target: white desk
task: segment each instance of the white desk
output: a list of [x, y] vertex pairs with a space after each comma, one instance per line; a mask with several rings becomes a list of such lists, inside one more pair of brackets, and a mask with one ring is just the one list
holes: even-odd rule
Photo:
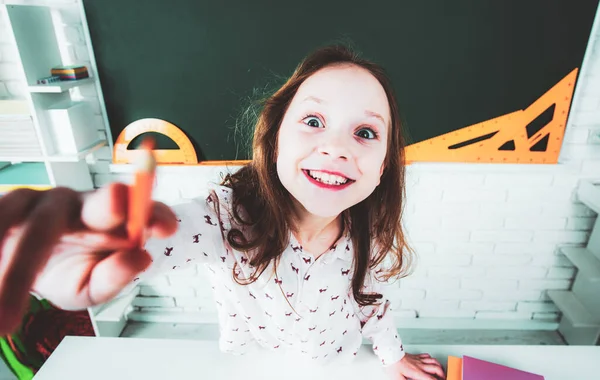
[[8, 367], [1, 358], [0, 361], [0, 380], [17, 380], [17, 378]]
[[[66, 337], [37, 374], [33, 380], [74, 380], [161, 379], [245, 379], [277, 380], [300, 379], [365, 379], [374, 380], [386, 378], [376, 358], [370, 351], [370, 347], [365, 346], [352, 365], [337, 365], [319, 366], [280, 354], [261, 351], [243, 356], [235, 356], [221, 353], [215, 341], [199, 341], [122, 338]], [[600, 378], [600, 346], [491, 346], [469, 345], [406, 345], [408, 353], [427, 352], [438, 359], [445, 366], [448, 355], [468, 355], [544, 375], [547, 380], [592, 380]]]

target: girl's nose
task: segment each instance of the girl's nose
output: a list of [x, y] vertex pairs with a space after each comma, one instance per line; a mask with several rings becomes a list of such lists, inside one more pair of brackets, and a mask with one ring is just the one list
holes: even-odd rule
[[320, 154], [330, 156], [331, 159], [337, 159], [348, 160], [351, 155], [348, 144], [342, 137], [333, 134], [323, 138], [319, 146], [318, 150]]

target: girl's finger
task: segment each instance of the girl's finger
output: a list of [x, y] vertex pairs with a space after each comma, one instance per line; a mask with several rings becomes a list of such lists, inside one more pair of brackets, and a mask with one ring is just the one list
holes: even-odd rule
[[3, 281], [3, 274], [8, 266], [10, 261], [9, 252], [12, 252], [11, 247], [8, 247], [7, 240], [12, 240], [9, 235], [17, 234], [15, 227], [24, 220], [29, 210], [41, 194], [41, 192], [28, 189], [20, 189], [9, 193], [0, 199], [0, 208], [2, 211], [2, 218], [0, 218], [0, 335], [4, 335], [13, 331], [17, 327], [21, 320], [21, 314], [14, 310], [10, 305], [6, 305], [7, 299], [12, 291], [9, 287], [6, 280]]
[[441, 379], [444, 379], [445, 377], [444, 371], [440, 364], [436, 361], [436, 363], [426, 364], [425, 364], [421, 367], [428, 373], [433, 374], [437, 376]]
[[127, 185], [120, 183], [114, 183], [83, 196], [83, 206], [81, 212], [81, 220], [87, 227], [93, 230], [107, 232], [115, 229], [123, 225], [127, 217], [128, 189]]
[[393, 380], [407, 380], [407, 378], [403, 375], [400, 373], [396, 373], [388, 372], [388, 373]]
[[166, 205], [160, 202], [153, 202], [152, 211], [149, 224], [152, 237], [165, 238], [175, 233], [178, 227], [178, 220], [174, 212]]
[[31, 206], [43, 193], [29, 189], [20, 189], [9, 193], [1, 198], [0, 199], [0, 210], [2, 210], [2, 216], [0, 219], [0, 252], [1, 254], [2, 243], [9, 230], [22, 222], [25, 218]]
[[60, 239], [60, 244], [64, 244], [82, 248], [88, 248], [89, 251], [114, 251], [127, 249], [131, 247], [131, 243], [127, 238], [101, 232], [96, 232], [85, 230], [86, 231], [81, 231], [64, 235]]
[[427, 358], [431, 357], [430, 354], [426, 353], [421, 353], [423, 354], [419, 354], [418, 357], [421, 358]]
[[8, 250], [11, 256], [3, 258], [2, 263], [3, 269], [0, 273], [0, 324], [5, 322], [12, 327], [24, 313], [27, 303], [27, 296], [38, 273], [45, 265], [52, 250], [62, 234], [68, 229], [73, 215], [79, 215], [80, 207], [79, 195], [72, 190], [64, 188], [58, 188], [45, 192], [25, 221], [18, 240], [15, 244], [15, 248]]
[[437, 380], [437, 379], [422, 369], [417, 369], [417, 371], [413, 374], [412, 374], [408, 377], [412, 380]]
[[136, 276], [150, 265], [152, 261], [150, 255], [143, 251], [137, 250], [133, 251], [120, 251], [110, 255], [100, 262], [96, 264], [90, 275], [88, 289], [90, 302], [94, 305], [107, 302], [114, 298], [120, 291], [133, 281]]
[[430, 357], [423, 357], [419, 360], [423, 363], [434, 364], [438, 363], [437, 359]]

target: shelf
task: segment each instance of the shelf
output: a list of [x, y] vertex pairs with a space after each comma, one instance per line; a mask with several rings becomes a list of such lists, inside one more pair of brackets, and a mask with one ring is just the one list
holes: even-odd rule
[[79, 86], [93, 83], [93, 78], [84, 78], [86, 79], [72, 80], [67, 80], [59, 82], [42, 85], [32, 85], [28, 86], [29, 92], [32, 93], [62, 93], [71, 89]]
[[96, 151], [102, 147], [106, 145], [106, 141], [98, 141], [82, 151], [75, 154], [57, 154], [46, 156], [0, 156], [0, 161], [21, 162], [43, 162], [47, 161], [52, 162], [76, 162], [84, 158], [88, 155]]
[[75, 154], [57, 154], [49, 156], [46, 160], [53, 162], [75, 162], [79, 161], [84, 158], [88, 155], [96, 151], [102, 147], [106, 145], [106, 141], [98, 141], [91, 145], [87, 148]]
[[[26, 86], [22, 101], [0, 102], [0, 121], [2, 132], [0, 140], [0, 168], [6, 163], [13, 163], [0, 171], [0, 193], [20, 188], [48, 189], [58, 187], [67, 187], [79, 191], [86, 191], [95, 188], [86, 157], [111, 143], [96, 131], [102, 127], [110, 136], [103, 99], [98, 99], [103, 126], [90, 119], [93, 115], [93, 105], [87, 104], [87, 98], [96, 98], [95, 90], [100, 88], [98, 81], [93, 76], [74, 80], [64, 80], [46, 84], [36, 84], [40, 78], [51, 76], [51, 68], [64, 64], [62, 54], [66, 41], [57, 37], [56, 28], [63, 28], [55, 22], [53, 7], [46, 4], [32, 5], [20, 0], [16, 4], [6, 5], [0, 0], [0, 8], [10, 40], [16, 49], [15, 65], [19, 70], [19, 81]], [[77, 2], [70, 1], [73, 5], [68, 12], [84, 16]], [[90, 74], [97, 71], [92, 52], [90, 49], [91, 60], [87, 66]], [[78, 102], [88, 108], [84, 112], [79, 109], [77, 114], [70, 106]], [[85, 45], [90, 48], [89, 37], [84, 29]], [[78, 95], [79, 90], [90, 89]]]
[[549, 290], [547, 293], [548, 295], [556, 305], [561, 312], [571, 321], [574, 327], [600, 327], [600, 320], [596, 317], [590, 314], [588, 310], [584, 306], [571, 291]]
[[21, 163], [8, 166], [0, 170], [0, 185], [28, 184], [29, 185], [49, 185], [50, 183], [44, 163]]
[[580, 274], [585, 276], [586, 279], [590, 281], [600, 281], [600, 260], [597, 259], [591, 251], [585, 248], [564, 247], [559, 251], [564, 255], [578, 268]]
[[595, 212], [600, 214], [600, 184], [593, 183], [592, 181], [583, 181], [578, 188], [577, 193], [580, 201]]
[[0, 170], [0, 193], [5, 192], [19, 188], [31, 188], [41, 190], [51, 188], [50, 181], [44, 163], [34, 162], [36, 163], [23, 163], [11, 165]]

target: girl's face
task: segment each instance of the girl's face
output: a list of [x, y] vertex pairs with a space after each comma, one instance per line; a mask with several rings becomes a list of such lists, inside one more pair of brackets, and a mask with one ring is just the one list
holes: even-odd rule
[[366, 70], [353, 65], [337, 65], [324, 68], [307, 78], [299, 88], [283, 118], [278, 137], [277, 171], [282, 184], [301, 205], [311, 214], [323, 217], [333, 217], [368, 197], [380, 182], [386, 155], [390, 121], [389, 105], [384, 90], [377, 80]]

